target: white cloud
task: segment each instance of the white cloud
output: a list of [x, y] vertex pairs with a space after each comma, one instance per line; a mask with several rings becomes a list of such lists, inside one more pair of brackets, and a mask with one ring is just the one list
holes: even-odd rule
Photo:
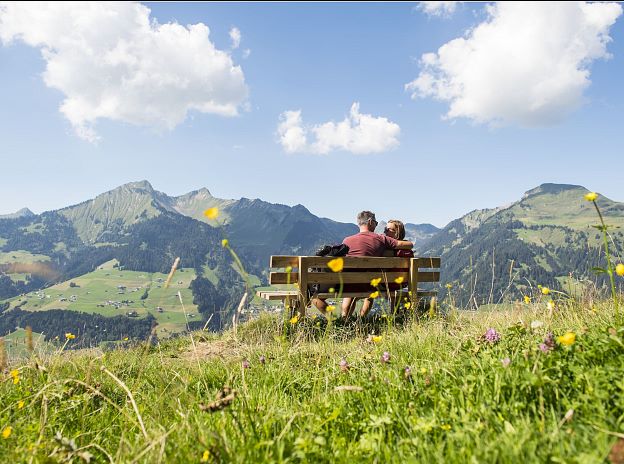
[[150, 16], [150, 10], [141, 4], [118, 2], [62, 3], [7, 2], [0, 4], [0, 42], [5, 45], [20, 41], [40, 49], [47, 66], [42, 78], [47, 86], [61, 91], [65, 95], [60, 110], [72, 125], [77, 135], [89, 141], [95, 141], [98, 137], [94, 127], [97, 120], [101, 118], [164, 129], [172, 129], [184, 121], [189, 110], [234, 117], [246, 100], [248, 91], [241, 68], [235, 65], [229, 53], [216, 49], [209, 37], [209, 28], [201, 23], [185, 26], [174, 23], [160, 24]]
[[450, 103], [447, 118], [465, 117], [480, 123], [503, 124], [515, 124], [528, 127], [554, 124], [583, 104], [583, 92], [591, 84], [589, 68], [593, 60], [610, 58], [605, 47], [610, 40], [609, 29], [622, 12], [622, 7], [614, 3], [553, 2], [501, 2], [487, 7], [488, 19], [466, 33], [465, 37], [452, 40], [440, 47], [437, 53], [428, 53], [421, 56], [422, 70], [417, 78], [405, 86], [414, 99], [430, 97]]
[[[400, 126], [383, 117], [377, 117], [359, 112], [359, 102], [352, 105], [349, 115], [342, 121], [337, 123], [331, 122], [305, 127], [302, 122], [301, 111], [286, 111], [281, 114], [278, 129], [279, 141], [287, 153], [304, 153], [327, 154], [333, 151], [342, 150], [357, 154], [365, 154], [385, 152], [399, 145], [398, 137], [400, 133]], [[308, 135], [312, 136], [313, 141], [309, 142]]]
[[241, 38], [241, 33], [239, 29], [233, 26], [229, 32], [229, 35], [232, 42], [232, 49], [236, 49], [240, 46]]
[[420, 1], [419, 4], [419, 8], [423, 10], [427, 15], [434, 16], [443, 17], [452, 15], [455, 11], [458, 3], [464, 3], [457, 1]]

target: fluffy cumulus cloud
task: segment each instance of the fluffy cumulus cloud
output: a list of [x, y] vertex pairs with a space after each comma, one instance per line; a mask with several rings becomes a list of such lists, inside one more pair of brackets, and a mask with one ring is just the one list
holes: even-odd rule
[[385, 118], [359, 113], [359, 103], [355, 102], [352, 106], [349, 114], [344, 120], [337, 123], [331, 121], [319, 125], [303, 126], [301, 111], [287, 111], [281, 114], [278, 129], [279, 142], [287, 153], [304, 153], [325, 154], [340, 150], [358, 154], [365, 154], [385, 152], [397, 146], [400, 129], [399, 125]]
[[435, 53], [424, 54], [421, 59], [421, 71], [417, 78], [405, 86], [414, 98], [433, 98], [450, 103], [446, 118], [468, 118], [478, 123], [511, 124], [528, 127], [550, 125], [558, 122], [583, 103], [583, 92], [590, 84], [590, 66], [593, 60], [610, 58], [606, 48], [610, 39], [608, 31], [622, 12], [622, 5], [613, 3], [551, 2], [501, 2], [487, 7], [488, 19], [467, 32], [465, 36], [446, 43]]
[[455, 12], [457, 4], [463, 2], [453, 1], [424, 1], [419, 3], [419, 8], [427, 14], [431, 16], [438, 16], [442, 17], [451, 15]]
[[5, 46], [17, 40], [40, 49], [46, 65], [43, 77], [46, 86], [62, 91], [64, 98], [59, 109], [72, 125], [77, 135], [89, 141], [95, 141], [98, 137], [94, 127], [97, 120], [102, 118], [161, 129], [171, 129], [184, 121], [189, 111], [229, 116], [237, 115], [247, 98], [248, 91], [242, 69], [234, 64], [229, 53], [216, 49], [209, 36], [209, 28], [201, 23], [185, 26], [174, 23], [160, 24], [150, 16], [150, 9], [138, 3], [79, 2], [63, 3], [8, 2], [0, 4], [0, 42]]

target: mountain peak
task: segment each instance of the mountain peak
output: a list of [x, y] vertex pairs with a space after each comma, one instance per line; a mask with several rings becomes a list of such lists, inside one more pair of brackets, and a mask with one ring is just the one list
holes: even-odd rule
[[523, 195], [522, 199], [525, 199], [531, 196], [545, 194], [557, 194], [565, 191], [574, 190], [579, 190], [588, 191], [585, 187], [579, 185], [567, 184], [545, 183], [528, 191]]
[[31, 217], [36, 215], [33, 212], [27, 208], [23, 208], [13, 213], [4, 215], [0, 215], [0, 218], [10, 219], [13, 218]]
[[153, 192], [154, 190], [151, 184], [146, 180], [141, 180], [143, 181], [130, 182], [123, 185], [118, 188], [124, 188], [130, 190], [141, 190], [149, 192]]

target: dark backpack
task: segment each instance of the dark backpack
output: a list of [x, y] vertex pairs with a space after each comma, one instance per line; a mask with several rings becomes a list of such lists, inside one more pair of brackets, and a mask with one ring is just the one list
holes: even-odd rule
[[346, 256], [349, 251], [349, 247], [344, 244], [335, 245], [331, 246], [330, 245], [326, 245], [320, 248], [314, 255], [319, 256], [323, 257], [326, 256], [333, 257], [337, 257]]

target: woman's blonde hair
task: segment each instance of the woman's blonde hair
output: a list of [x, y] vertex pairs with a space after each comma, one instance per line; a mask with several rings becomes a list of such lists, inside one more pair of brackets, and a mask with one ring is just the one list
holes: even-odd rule
[[392, 219], [387, 222], [387, 225], [391, 223], [395, 224], [397, 230], [397, 234], [396, 239], [399, 240], [403, 240], [405, 237], [405, 227], [402, 221], [393, 219]]

